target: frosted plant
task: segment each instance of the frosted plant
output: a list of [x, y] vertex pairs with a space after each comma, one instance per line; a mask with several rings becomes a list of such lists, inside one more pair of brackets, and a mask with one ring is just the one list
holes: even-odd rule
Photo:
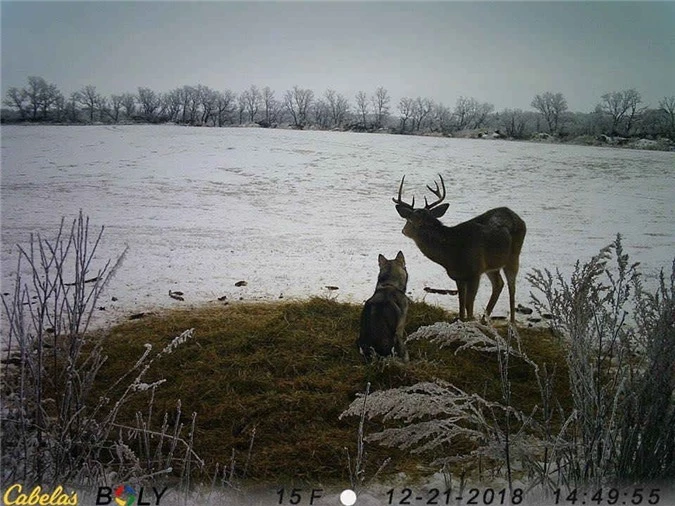
[[[122, 263], [126, 250], [113, 262], [109, 261], [96, 269], [103, 228], [96, 234], [90, 234], [89, 220], [81, 211], [69, 228], [63, 219], [54, 240], [32, 235], [26, 248], [19, 246], [14, 291], [2, 294], [2, 303], [6, 349], [0, 366], [3, 377], [3, 387], [0, 393], [0, 415], [2, 423], [0, 465], [2, 483], [70, 483], [87, 486], [107, 484], [110, 476], [139, 480], [170, 468], [173, 460], [188, 468], [192, 462], [202, 463], [192, 450], [192, 431], [187, 442], [181, 438], [182, 425], [177, 424], [171, 433], [166, 422], [159, 432], [150, 429], [154, 391], [164, 380], [148, 384], [144, 379], [151, 364], [163, 355], [170, 353], [193, 336], [192, 329], [183, 332], [161, 351], [152, 355], [152, 345], [146, 344], [141, 356], [99, 394], [95, 391], [97, 376], [106, 359], [103, 338], [86, 333], [101, 293]], [[140, 418], [138, 427], [121, 426], [117, 421], [118, 414], [134, 393], [151, 391], [147, 419]], [[179, 442], [187, 449], [183, 456], [175, 455], [174, 449]], [[138, 450], [129, 442], [139, 438], [144, 441]], [[151, 449], [150, 436], [160, 443]], [[169, 458], [160, 463], [168, 452]]]
[[524, 360], [538, 371], [538, 366], [523, 352], [519, 336], [512, 326], [508, 326], [510, 340], [515, 343], [516, 349], [492, 327], [475, 322], [463, 322], [458, 320], [452, 323], [438, 322], [431, 325], [422, 327], [408, 336], [407, 342], [425, 340], [442, 348], [457, 344], [461, 345], [455, 351], [455, 355], [466, 350], [473, 350], [481, 352], [505, 352]]
[[[527, 433], [525, 429], [532, 425], [534, 412], [529, 415], [510, 406], [510, 384], [508, 378], [508, 357], [513, 356], [525, 361], [538, 371], [536, 364], [528, 358], [521, 348], [519, 339], [514, 329], [509, 326], [508, 339], [503, 338], [495, 329], [473, 322], [467, 323], [458, 321], [451, 324], [442, 322], [423, 327], [409, 336], [408, 341], [427, 340], [440, 348], [459, 343], [456, 353], [469, 349], [498, 354], [504, 387], [501, 401], [493, 401], [475, 393], [471, 393], [442, 380], [418, 383], [414, 385], [373, 392], [364, 404], [363, 395], [357, 397], [340, 417], [364, 415], [371, 419], [377, 418], [392, 426], [365, 437], [366, 441], [407, 450], [417, 454], [449, 447], [460, 441], [474, 443], [474, 449], [470, 452], [459, 456], [438, 458], [431, 463], [436, 466], [451, 461], [468, 461], [480, 458], [507, 463], [509, 483], [512, 456], [522, 456], [540, 450], [540, 442]], [[512, 341], [518, 344], [515, 348], [511, 346]]]

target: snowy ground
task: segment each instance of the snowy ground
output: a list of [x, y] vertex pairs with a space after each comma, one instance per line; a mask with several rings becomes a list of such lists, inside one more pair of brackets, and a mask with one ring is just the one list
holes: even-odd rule
[[[438, 172], [444, 175], [451, 207], [442, 221], [452, 225], [493, 207], [507, 205], [521, 215], [528, 225], [518, 284], [518, 302], [528, 303], [530, 289], [523, 276], [533, 268], [559, 268], [568, 274], [576, 258], [585, 260], [612, 241], [618, 231], [631, 258], [640, 261], [648, 282], [653, 283], [659, 268], [669, 270], [675, 251], [675, 153], [547, 144], [346, 133], [235, 128], [193, 128], [170, 126], [3, 126], [2, 131], [2, 292], [11, 291], [17, 243], [26, 244], [32, 230], [52, 237], [62, 216], [72, 220], [81, 208], [96, 226], [106, 225], [101, 257], [106, 259], [118, 255], [127, 243], [130, 248], [126, 261], [104, 295], [98, 317], [108, 319], [151, 308], [203, 303], [225, 295], [230, 300], [297, 298], [329, 294], [326, 285], [338, 286], [337, 300], [361, 302], [372, 294], [377, 274], [377, 253], [392, 258], [399, 249], [406, 255], [411, 296], [457, 309], [456, 297], [426, 295], [423, 287], [456, 288], [440, 267], [423, 257], [411, 240], [400, 234], [404, 224], [391, 203], [402, 174], [407, 174], [405, 199], [415, 194], [418, 203]], [[481, 312], [489, 296], [489, 283], [483, 278], [476, 305]], [[504, 291], [494, 314], [505, 314], [509, 299]], [[185, 303], [168, 298], [168, 290], [184, 291]], [[248, 286], [234, 287], [242, 279]]]

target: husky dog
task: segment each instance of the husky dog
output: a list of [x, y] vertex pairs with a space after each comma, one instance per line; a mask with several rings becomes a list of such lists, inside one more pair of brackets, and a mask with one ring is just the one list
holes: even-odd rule
[[408, 276], [403, 253], [399, 251], [395, 259], [389, 260], [380, 254], [378, 260], [380, 269], [375, 292], [371, 298], [366, 301], [361, 315], [360, 334], [357, 343], [360, 352], [368, 362], [374, 352], [381, 356], [388, 356], [394, 352], [406, 362], [410, 359], [403, 340], [404, 330], [409, 303], [406, 291]]

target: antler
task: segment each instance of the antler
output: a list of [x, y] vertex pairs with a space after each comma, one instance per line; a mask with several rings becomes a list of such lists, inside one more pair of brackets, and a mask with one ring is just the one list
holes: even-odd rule
[[405, 178], [405, 174], [402, 178], [399, 188], [398, 193], [398, 197], [392, 199], [395, 204], [403, 206], [412, 210], [414, 207], [415, 200], [414, 195], [411, 204], [405, 203], [407, 202], [402, 201], [402, 190]]
[[[425, 209], [429, 210], [433, 208], [439, 204], [445, 199], [446, 195], [446, 191], [443, 179], [441, 175], [439, 174], [441, 184], [441, 188], [439, 188], [438, 182], [435, 182], [435, 190], [428, 185], [427, 184], [427, 188], [434, 194], [439, 198], [430, 204], [427, 201], [425, 196]], [[400, 199], [400, 192], [399, 197]]]

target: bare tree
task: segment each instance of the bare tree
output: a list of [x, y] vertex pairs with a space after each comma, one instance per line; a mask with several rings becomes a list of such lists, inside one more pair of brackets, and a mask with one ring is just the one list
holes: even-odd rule
[[41, 116], [43, 120], [46, 120], [48, 116], [48, 113], [51, 109], [59, 100], [63, 98], [62, 94], [58, 89], [55, 84], [47, 84], [46, 82], [44, 87], [43, 85], [40, 95], [40, 105], [42, 112]]
[[284, 106], [291, 116], [293, 120], [293, 125], [297, 128], [303, 128], [307, 123], [309, 109], [314, 99], [314, 95], [312, 90], [299, 88], [296, 84], [292, 90], [288, 90], [284, 96]]
[[236, 95], [231, 90], [226, 90], [223, 92], [216, 92], [215, 108], [218, 126], [221, 127], [226, 123], [232, 123], [232, 115], [234, 114], [235, 108]]
[[494, 111], [494, 106], [486, 102], [480, 103], [474, 97], [458, 97], [454, 111], [455, 126], [457, 130], [472, 129], [477, 129], [483, 127], [486, 123], [489, 116]]
[[24, 89], [26, 97], [28, 101], [28, 106], [31, 113], [31, 119], [35, 121], [41, 104], [42, 91], [47, 85], [46, 81], [42, 77], [34, 76], [30, 76], [28, 79], [28, 86]]
[[361, 119], [361, 124], [363, 128], [367, 128], [368, 99], [365, 92], [359, 91], [355, 96], [357, 111]]
[[112, 94], [110, 98], [110, 106], [107, 111], [110, 118], [115, 124], [119, 121], [119, 117], [122, 107], [123, 95], [116, 94]]
[[94, 123], [94, 115], [96, 111], [100, 109], [102, 98], [97, 92], [95, 86], [91, 85], [88, 85], [75, 93], [74, 98], [76, 102], [81, 104], [86, 111], [87, 109], [89, 116], [89, 122]]
[[664, 97], [659, 103], [659, 109], [663, 115], [666, 119], [669, 135], [670, 139], [675, 141], [675, 95], [668, 97]]
[[280, 105], [275, 98], [273, 89], [272, 91], [268, 85], [262, 91], [261, 96], [261, 100], [264, 113], [264, 121], [263, 126], [269, 127], [278, 121]]
[[135, 113], [136, 101], [136, 97], [131, 93], [124, 93], [122, 96], [122, 100], [121, 105], [124, 110], [125, 115], [129, 120], [133, 117]]
[[262, 101], [262, 96], [259, 90], [255, 85], [251, 85], [249, 89], [243, 92], [240, 97], [244, 104], [245, 109], [248, 115], [248, 121], [252, 123], [255, 121], [256, 117]]
[[244, 123], [245, 114], [246, 110], [246, 105], [247, 101], [246, 98], [243, 93], [238, 96], [237, 100], [238, 118], [238, 122], [240, 125]]
[[27, 87], [20, 90], [16, 88], [10, 88], [7, 93], [7, 97], [4, 102], [5, 104], [18, 109], [23, 120], [29, 113], [31, 120], [35, 121], [39, 119], [46, 120], [48, 116], [49, 111], [59, 98], [61, 94], [56, 85], [47, 83], [44, 78], [36, 76], [29, 76]]
[[505, 109], [500, 115], [500, 125], [504, 130], [505, 135], [510, 138], [516, 139], [520, 139], [524, 138], [527, 121], [525, 113], [520, 109]]
[[155, 114], [160, 105], [160, 99], [156, 93], [149, 88], [143, 87], [138, 87], [138, 101], [140, 105], [144, 119], [147, 121], [153, 121], [155, 118]]
[[331, 121], [330, 108], [326, 100], [320, 98], [314, 102], [312, 109], [314, 118], [314, 124], [322, 129], [326, 129], [330, 127]]
[[[216, 92], [208, 87], [209, 86], [197, 85], [199, 105], [201, 108], [201, 113], [200, 124], [205, 125], [208, 123], [215, 111], [217, 97]], [[213, 124], [215, 125], [217, 119], [213, 118]]]
[[638, 106], [642, 101], [640, 94], [634, 89], [630, 89], [624, 91], [612, 92], [602, 95], [602, 101], [598, 106], [601, 111], [610, 116], [612, 122], [610, 134], [615, 135], [621, 134], [629, 136], [637, 115], [641, 111]]
[[431, 118], [432, 130], [446, 134], [450, 132], [452, 128], [452, 113], [449, 108], [441, 103], [435, 104], [431, 113]]
[[427, 98], [423, 99], [421, 97], [417, 97], [414, 101], [413, 105], [412, 114], [413, 130], [414, 130], [419, 132], [422, 128], [423, 124], [430, 114], [434, 106], [433, 101]]
[[22, 120], [25, 119], [27, 112], [27, 105], [28, 99], [26, 91], [23, 89], [19, 89], [15, 87], [12, 87], [7, 90], [6, 97], [3, 101], [3, 104], [9, 107], [13, 107], [17, 109], [19, 113]]
[[77, 106], [77, 92], [72, 93], [68, 102], [65, 107], [65, 116], [70, 122], [74, 123], [79, 121], [79, 112]]
[[398, 107], [400, 114], [400, 130], [403, 134], [406, 131], [407, 123], [413, 115], [414, 104], [414, 100], [408, 97], [404, 97], [400, 99]]
[[160, 115], [164, 120], [172, 122], [178, 121], [178, 117], [181, 110], [182, 101], [181, 88], [177, 88], [161, 95]]
[[375, 118], [375, 126], [378, 128], [382, 128], [385, 120], [389, 114], [389, 108], [390, 98], [386, 89], [380, 86], [376, 90], [372, 100]]
[[567, 102], [562, 93], [545, 92], [541, 95], [536, 95], [532, 101], [531, 106], [540, 112], [544, 118], [548, 126], [550, 134], [555, 134], [559, 132], [559, 127], [561, 116], [568, 109]]
[[325, 93], [325, 98], [328, 104], [332, 125], [338, 127], [342, 126], [348, 113], [349, 107], [347, 99], [342, 95], [331, 89], [328, 89]]

